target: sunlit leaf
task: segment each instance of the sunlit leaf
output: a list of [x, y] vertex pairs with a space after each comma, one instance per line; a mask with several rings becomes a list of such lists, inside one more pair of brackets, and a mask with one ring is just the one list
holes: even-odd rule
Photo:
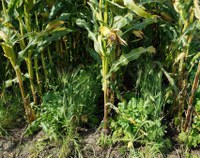
[[133, 30], [141, 30], [147, 27], [147, 26], [157, 22], [157, 18], [152, 18], [154, 19], [149, 18], [151, 19], [144, 19], [143, 22], [137, 23], [134, 25], [130, 27], [128, 28], [130, 29], [128, 29], [121, 34], [124, 35], [128, 33]]
[[60, 17], [59, 16], [59, 20], [65, 21], [69, 20], [72, 15], [71, 13], [62, 13]]
[[4, 54], [10, 61], [13, 67], [16, 65], [17, 61], [17, 59], [15, 53], [13, 49], [13, 47], [10, 43], [2, 42], [1, 45], [3, 49], [4, 53]]
[[88, 31], [88, 37], [94, 41], [94, 45], [95, 51], [99, 53], [100, 54], [104, 53], [103, 52], [102, 45], [101, 46], [101, 41], [102, 40], [98, 41], [98, 38], [100, 38], [100, 35], [97, 39], [95, 35], [92, 31], [91, 31], [88, 25], [85, 20], [81, 19], [77, 19], [76, 22], [77, 25], [84, 28]]
[[50, 44], [51, 44], [52, 41], [55, 41], [61, 38], [62, 37], [63, 37], [68, 34], [72, 32], [73, 32], [73, 30], [62, 27], [60, 28], [58, 28], [54, 30], [46, 36], [38, 38], [39, 40], [37, 41], [37, 45], [38, 49], [41, 49], [39, 50], [43, 49]]
[[5, 40], [3, 41], [7, 41], [8, 40], [8, 36], [2, 31], [0, 31], [0, 39]]
[[200, 52], [196, 53], [192, 59], [190, 61], [191, 66], [188, 72], [191, 72], [193, 68], [198, 62], [199, 59], [200, 61]]
[[121, 29], [122, 28], [131, 22], [133, 18], [133, 14], [129, 13], [127, 15], [123, 16], [118, 16], [114, 17], [114, 23], [112, 27], [112, 29]]
[[127, 54], [120, 55], [122, 56], [115, 62], [113, 64], [111, 67], [111, 68], [108, 74], [107, 73], [107, 77], [110, 77], [112, 74], [112, 72], [116, 72], [119, 68], [126, 65], [130, 62], [137, 59], [143, 54], [148, 52], [149, 53], [155, 53], [155, 51], [156, 51], [154, 47], [150, 46], [146, 48], [142, 47], [135, 49], [134, 49]]
[[64, 24], [64, 21], [60, 20], [54, 20], [49, 23], [48, 24], [46, 27], [46, 30], [50, 31], [57, 28], [61, 25]]
[[58, 17], [58, 13], [62, 11], [65, 6], [66, 5], [64, 1], [57, 1], [53, 6], [49, 15], [49, 21], [53, 20], [57, 15]]
[[170, 75], [163, 67], [161, 64], [162, 63], [156, 62], [159, 66], [160, 68], [163, 72], [167, 78], [169, 82], [172, 86], [176, 94], [178, 94], [178, 87], [176, 85], [174, 80]]
[[194, 8], [196, 19], [197, 17], [200, 21], [200, 9], [199, 0], [194, 0]]
[[127, 8], [131, 10], [136, 14], [141, 17], [146, 18], [153, 18], [154, 16], [147, 12], [141, 7], [136, 4], [133, 0], [124, 0], [124, 4]]

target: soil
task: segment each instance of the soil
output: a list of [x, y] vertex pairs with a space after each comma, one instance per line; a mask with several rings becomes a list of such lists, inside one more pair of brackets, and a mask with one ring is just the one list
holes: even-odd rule
[[[46, 140], [44, 133], [41, 131], [29, 137], [24, 137], [24, 132], [23, 132], [25, 128], [19, 129], [20, 128], [16, 128], [14, 129], [9, 131], [9, 135], [2, 137], [0, 137], [0, 158], [53, 158], [57, 158], [59, 157], [59, 153], [61, 150], [61, 146], [50, 142], [47, 138]], [[80, 140], [81, 152], [83, 158], [128, 158], [128, 153], [125, 148], [122, 150], [120, 144], [115, 145], [111, 146], [107, 146], [103, 147], [99, 145], [98, 140], [99, 142], [100, 132], [96, 131], [87, 131], [82, 133], [81, 142]], [[183, 153], [183, 149], [180, 148], [180, 146], [174, 144], [174, 149], [164, 157], [169, 158], [184, 158], [186, 157], [184, 152]], [[200, 157], [200, 149], [196, 149], [191, 151], [191, 155], [193, 155], [192, 157], [196, 158]], [[78, 156], [76, 156], [69, 156], [69, 158], [74, 158]], [[65, 158], [65, 156], [62, 157]], [[164, 156], [159, 156], [162, 157]]]

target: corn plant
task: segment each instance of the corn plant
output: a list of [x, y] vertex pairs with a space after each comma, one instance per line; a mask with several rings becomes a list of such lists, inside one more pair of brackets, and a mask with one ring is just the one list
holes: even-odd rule
[[178, 74], [177, 81], [178, 81], [177, 86], [179, 91], [177, 96], [176, 99], [176, 104], [178, 104], [178, 115], [180, 119], [183, 111], [187, 96], [187, 85], [188, 87], [187, 77], [188, 75], [186, 70], [187, 70], [186, 66], [187, 64], [189, 53], [189, 47], [194, 35], [195, 25], [196, 27], [196, 21], [194, 18], [193, 2], [191, 1], [179, 1], [179, 0], [174, 2], [174, 7], [179, 17], [178, 25], [178, 29], [177, 31], [178, 35], [174, 42], [172, 46], [172, 53], [175, 59], [173, 65], [173, 73], [177, 73]]
[[[129, 44], [121, 37], [123, 34], [122, 29], [130, 23], [131, 23], [134, 18], [134, 14], [136, 14], [138, 19], [148, 19], [151, 23], [155, 22], [156, 16], [152, 15], [144, 10], [133, 1], [127, 0], [121, 1], [125, 6], [121, 6], [113, 1], [94, 0], [90, 0], [88, 3], [91, 9], [93, 14], [92, 18], [94, 27], [91, 29], [86, 21], [82, 19], [77, 20], [76, 24], [84, 28], [88, 31], [88, 37], [93, 40], [94, 44], [94, 49], [93, 54], [97, 53], [101, 61], [102, 67], [101, 71], [102, 77], [102, 87], [104, 95], [104, 117], [103, 121], [104, 125], [103, 128], [106, 134], [107, 132], [107, 119], [109, 111], [107, 105], [109, 102], [113, 103], [113, 94], [112, 90], [110, 86], [110, 82], [115, 79], [115, 73], [121, 66], [125, 66], [131, 61], [135, 60], [143, 54], [147, 52], [153, 53], [156, 50], [151, 46], [146, 48], [142, 47], [130, 50], [128, 53], [121, 49], [121, 46], [125, 46]], [[114, 9], [117, 5], [117, 10], [121, 10], [122, 15], [114, 14], [116, 13]], [[129, 26], [128, 30], [135, 30], [134, 26]], [[128, 9], [128, 12], [124, 12], [123, 9]], [[141, 24], [141, 30], [144, 24]]]
[[[60, 26], [65, 22], [61, 20], [55, 20], [49, 21], [48, 18], [46, 24], [40, 28], [40, 26], [36, 26], [32, 23], [32, 19], [31, 15], [32, 11], [34, 13], [38, 6], [38, 2], [34, 1], [29, 2], [25, 1], [20, 1], [20, 2], [12, 0], [8, 2], [2, 1], [3, 14], [0, 36], [2, 41], [1, 44], [4, 54], [9, 60], [12, 66], [16, 73], [17, 78], [19, 83], [22, 96], [24, 102], [24, 106], [29, 122], [33, 121], [35, 118], [34, 113], [29, 101], [28, 92], [25, 91], [23, 80], [24, 74], [23, 76], [22, 71], [27, 71], [27, 76], [29, 80], [34, 105], [39, 104], [37, 95], [38, 91], [41, 96], [42, 90], [41, 79], [38, 72], [39, 68], [38, 64], [39, 62], [38, 58], [41, 54], [41, 59], [45, 77], [46, 81], [48, 80], [47, 69], [45, 64], [44, 49], [53, 41], [58, 39], [71, 32], [70, 30]], [[24, 64], [24, 61], [28, 70], [19, 67]], [[35, 14], [36, 22], [39, 25], [37, 18], [38, 14]], [[46, 39], [49, 35], [51, 38]], [[50, 57], [50, 51], [48, 51], [49, 55]], [[34, 62], [32, 61], [34, 57]], [[33, 63], [35, 64], [33, 68]], [[35, 67], [35, 72], [33, 71]], [[35, 77], [37, 81], [35, 82]]]
[[193, 102], [195, 95], [195, 93], [198, 87], [199, 82], [200, 66], [200, 62], [199, 60], [197, 71], [195, 75], [195, 78], [192, 86], [191, 95], [189, 100], [189, 104], [188, 106], [186, 118], [184, 128], [184, 133], [187, 129], [189, 124], [191, 124], [191, 118], [193, 111]]
[[[0, 36], [2, 40], [3, 38], [3, 42], [1, 42], [1, 45], [4, 52], [4, 56], [9, 60], [15, 72], [19, 85], [23, 101], [24, 105], [25, 112], [29, 122], [31, 122], [35, 119], [35, 115], [33, 110], [30, 104], [26, 93], [24, 89], [24, 86], [22, 77], [22, 73], [20, 67], [18, 63], [18, 60], [14, 50], [14, 47], [12, 42], [16, 42], [14, 41], [10, 41], [12, 40], [12, 36], [10, 37], [6, 35], [3, 31], [0, 31]], [[12, 35], [12, 32], [8, 32], [8, 34]]]

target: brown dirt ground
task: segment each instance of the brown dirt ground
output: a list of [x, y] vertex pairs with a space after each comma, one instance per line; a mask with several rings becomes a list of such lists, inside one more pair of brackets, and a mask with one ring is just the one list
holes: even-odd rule
[[[10, 131], [8, 136], [2, 137], [0, 137], [0, 158], [59, 158], [59, 152], [60, 154], [61, 148], [61, 146], [53, 143], [51, 143], [46, 139], [44, 134], [41, 132], [29, 137], [24, 137], [23, 134], [24, 129], [17, 129], [17, 128]], [[128, 153], [127, 151], [121, 151], [121, 148], [119, 144], [117, 145], [112, 146], [108, 147], [101, 147], [98, 142], [100, 136], [100, 132], [90, 131], [92, 132], [86, 132], [86, 134], [83, 134], [82, 138], [80, 142], [81, 148], [81, 154], [83, 158], [129, 158]], [[185, 158], [185, 152], [183, 152], [183, 149], [176, 149], [174, 146], [174, 150], [171, 153], [167, 154], [166, 158]], [[191, 155], [194, 155], [190, 157], [188, 158], [200, 158], [200, 149], [196, 149], [191, 151]], [[79, 156], [77, 156], [68, 156], [67, 158], [75, 158]], [[65, 158], [65, 157], [66, 156], [60, 156], [61, 158]], [[72, 152], [73, 148], [73, 146], [71, 150]], [[158, 157], [162, 157], [164, 156], [160, 156]]]

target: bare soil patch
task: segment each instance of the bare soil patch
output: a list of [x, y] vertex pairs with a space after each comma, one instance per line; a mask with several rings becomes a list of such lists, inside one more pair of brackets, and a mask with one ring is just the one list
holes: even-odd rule
[[[0, 158], [54, 158], [58, 158], [59, 156], [59, 152], [61, 148], [61, 146], [53, 143], [51, 142], [47, 139], [45, 141], [45, 136], [43, 132], [41, 131], [29, 137], [25, 137], [23, 136], [24, 128], [18, 129], [20, 128], [16, 128], [8, 132], [10, 134], [4, 137], [0, 137]], [[80, 142], [80, 150], [83, 157], [84, 158], [128, 158], [128, 151], [126, 151], [126, 148], [121, 146], [120, 144], [116, 144], [111, 146], [107, 146], [103, 147], [99, 145], [100, 132], [94, 131], [87, 131], [82, 134]], [[184, 149], [179, 148], [177, 144], [174, 144], [174, 147], [172, 151], [165, 156], [163, 157], [170, 158], [186, 158], [185, 151], [182, 150]], [[192, 156], [191, 158], [196, 158], [200, 157], [200, 150], [198, 149], [194, 149], [190, 151], [190, 152]], [[69, 157], [73, 158], [73, 154]], [[73, 146], [72, 149], [70, 150], [73, 150]]]

